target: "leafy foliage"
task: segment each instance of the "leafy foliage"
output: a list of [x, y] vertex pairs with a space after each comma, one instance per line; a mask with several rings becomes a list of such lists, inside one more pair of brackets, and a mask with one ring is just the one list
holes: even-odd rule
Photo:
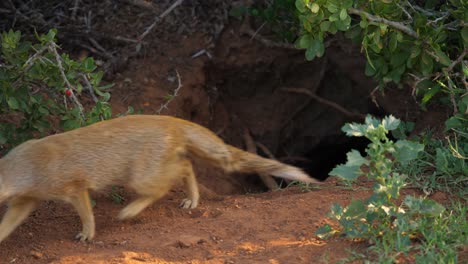
[[388, 82], [399, 84], [403, 80], [411, 84], [418, 94], [422, 95], [422, 103], [425, 104], [438, 93], [443, 92], [452, 98], [455, 107], [462, 113], [466, 113], [467, 99], [461, 97], [466, 91], [460, 88], [465, 75], [460, 73], [466, 71], [466, 66], [459, 62], [467, 55], [468, 43], [468, 31], [463, 22], [468, 20], [468, 2], [460, 0], [453, 0], [442, 3], [435, 1], [429, 1], [422, 6], [418, 6], [414, 1], [386, 1], [320, 0], [315, 1], [305, 0], [297, 0], [296, 4], [302, 29], [296, 41], [296, 46], [306, 50], [305, 55], [308, 60], [324, 55], [324, 40], [328, 35], [343, 31], [347, 37], [360, 44], [367, 58], [366, 74], [374, 77], [380, 81], [382, 87]]
[[[98, 71], [93, 58], [86, 58], [81, 61], [74, 61], [66, 54], [59, 54], [57, 45], [55, 41], [56, 30], [51, 30], [45, 35], [36, 35], [37, 44], [21, 40], [21, 32], [11, 30], [7, 32], [3, 32], [1, 36], [0, 82], [1, 91], [0, 96], [0, 115], [9, 122], [0, 122], [0, 147], [5, 150], [36, 135], [43, 135], [54, 129], [53, 124], [59, 122], [61, 127], [68, 130], [92, 123], [102, 119], [111, 118], [111, 107], [107, 102], [111, 95], [106, 91], [112, 85], [99, 86], [104, 73]], [[87, 97], [93, 97], [95, 104], [89, 109], [85, 109], [79, 100]]]
[[[372, 242], [374, 252], [378, 252], [379, 263], [393, 263], [398, 252], [408, 254], [416, 249], [419, 253], [416, 258], [418, 263], [427, 263], [442, 260], [446, 263], [454, 263], [457, 258], [455, 248], [467, 242], [467, 236], [462, 232], [459, 236], [447, 233], [451, 227], [447, 224], [456, 224], [466, 229], [467, 223], [463, 211], [466, 212], [466, 206], [459, 206], [459, 211], [456, 217], [452, 216], [453, 212], [448, 212], [445, 207], [430, 199], [410, 196], [406, 196], [401, 204], [397, 203], [400, 196], [400, 190], [406, 185], [406, 175], [396, 172], [395, 168], [401, 164], [406, 164], [416, 159], [424, 150], [423, 144], [405, 140], [392, 141], [388, 139], [387, 134], [399, 127], [400, 121], [392, 116], [379, 120], [367, 115], [364, 124], [347, 124], [341, 129], [349, 136], [364, 136], [372, 142], [366, 147], [367, 158], [362, 157], [359, 152], [354, 150], [348, 153], [348, 160], [346, 164], [339, 165], [329, 173], [346, 181], [353, 181], [360, 175], [364, 175], [375, 182], [372, 196], [363, 201], [354, 199], [346, 208], [334, 203], [329, 216], [341, 225], [341, 230], [334, 230], [329, 224], [322, 227], [316, 232], [319, 237], [324, 238], [337, 233], [341, 233], [350, 239], [364, 239]], [[417, 238], [427, 247], [422, 247], [417, 243], [413, 243]], [[437, 229], [437, 236], [432, 232]], [[429, 258], [427, 251], [432, 252]]]
[[468, 120], [463, 120], [458, 127], [449, 129], [444, 140], [434, 139], [429, 132], [422, 136], [414, 137], [413, 140], [419, 141], [426, 145], [425, 149], [421, 154], [419, 158], [410, 163], [402, 164], [394, 169], [408, 175], [408, 180], [412, 185], [421, 188], [427, 195], [437, 190], [445, 191], [465, 198], [468, 193], [468, 168], [467, 164], [468, 156]]
[[230, 12], [237, 15], [246, 14], [264, 19], [283, 40], [295, 43], [296, 48], [305, 49], [305, 57], [309, 60], [324, 56], [327, 36], [341, 32], [356, 43], [360, 44], [367, 60], [365, 73], [378, 80], [382, 89], [391, 81], [400, 86], [405, 83], [411, 86], [415, 94], [419, 96], [423, 107], [438, 94], [443, 95], [441, 100], [452, 105], [455, 117], [449, 120], [454, 123], [468, 113], [468, 97], [464, 96], [466, 92], [466, 79], [468, 75], [468, 67], [463, 60], [468, 53], [468, 29], [465, 24], [468, 19], [468, 3], [463, 0], [437, 1], [420, 1], [400, 0], [396, 1], [380, 0], [373, 1], [351, 0], [270, 0], [266, 7], [255, 6], [250, 8], [242, 7]]

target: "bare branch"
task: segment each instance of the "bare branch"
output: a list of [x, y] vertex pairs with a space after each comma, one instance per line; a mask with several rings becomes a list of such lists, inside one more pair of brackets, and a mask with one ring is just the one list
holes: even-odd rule
[[88, 91], [92, 97], [94, 102], [97, 103], [99, 101], [97, 97], [94, 92], [93, 86], [92, 85], [88, 79], [85, 74], [80, 74], [80, 75], [84, 81], [85, 82], [85, 86], [88, 90]]
[[145, 32], [138, 37], [138, 40], [141, 41], [156, 25], [158, 23], [174, 9], [181, 4], [184, 0], [176, 0], [171, 6], [160, 15], [156, 17], [154, 22], [145, 30]]
[[78, 7], [80, 0], [75, 0], [74, 2], [74, 6], [72, 12], [71, 19], [74, 20], [76, 19], [76, 15], [77, 13]]
[[383, 23], [401, 31], [407, 34], [408, 35], [413, 37], [417, 39], [419, 38], [418, 34], [412, 29], [406, 26], [402, 23], [393, 21], [380, 17], [375, 16], [362, 10], [357, 9], [353, 8], [349, 8], [348, 10], [349, 14], [362, 15], [366, 17], [369, 20], [373, 22]]
[[455, 66], [461, 62], [465, 57], [468, 53], [468, 49], [464, 49], [464, 50], [457, 59], [450, 64], [446, 69], [447, 72], [451, 72]]
[[76, 96], [74, 92], [73, 86], [70, 83], [68, 79], [65, 74], [65, 72], [62, 65], [62, 59], [59, 54], [58, 55], [57, 48], [58, 46], [54, 43], [53, 42], [48, 45], [49, 50], [55, 55], [56, 62], [62, 77], [66, 85], [70, 92], [70, 97], [74, 103], [79, 109], [81, 115], [84, 120], [84, 116], [85, 117], [83, 112], [84, 108], [83, 107]]
[[284, 88], [283, 91], [296, 93], [305, 94], [314, 99], [320, 103], [324, 104], [331, 107], [349, 117], [363, 119], [365, 118], [365, 115], [358, 113], [351, 112], [343, 107], [334, 102], [325, 99], [306, 89], [302, 88]]
[[[257, 151], [255, 142], [250, 134], [249, 130], [246, 127], [244, 130], [244, 139], [246, 146], [247, 151], [254, 154], [257, 154]], [[259, 173], [259, 175], [264, 184], [266, 185], [269, 190], [277, 190], [279, 187], [275, 180], [269, 175], [263, 173]]]
[[178, 96], [178, 93], [180, 89], [181, 89], [183, 85], [181, 83], [181, 79], [178, 71], [176, 70], [177, 77], [178, 81], [178, 86], [174, 91], [172, 95], [171, 94], [169, 100], [167, 100], [164, 104], [163, 103], [157, 111], [156, 113], [159, 115], [163, 110], [168, 108], [168, 106], [173, 99]]

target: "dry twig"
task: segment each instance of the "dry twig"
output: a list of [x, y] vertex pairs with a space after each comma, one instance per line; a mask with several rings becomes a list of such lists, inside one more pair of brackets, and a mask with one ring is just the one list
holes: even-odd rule
[[365, 115], [359, 113], [355, 113], [348, 110], [336, 103], [323, 98], [308, 90], [303, 88], [285, 88], [280, 90], [288, 92], [298, 93], [307, 95], [320, 103], [324, 104], [331, 107], [349, 117], [354, 118], [364, 119]]
[[52, 52], [55, 56], [56, 62], [62, 77], [66, 85], [70, 92], [70, 97], [74, 103], [78, 108], [83, 119], [85, 118], [83, 111], [84, 109], [82, 105], [79, 101], [74, 92], [73, 86], [70, 83], [67, 77], [66, 78], [65, 72], [62, 65], [62, 59], [59, 54], [58, 55], [57, 48], [58, 46], [54, 43], [50, 43], [48, 46], [50, 52]]
[[[320, 68], [319, 77], [317, 81], [312, 84], [314, 86], [309, 90], [313, 93], [315, 93], [320, 86], [324, 77], [325, 74], [328, 68], [328, 62], [327, 57], [324, 57], [323, 63], [322, 64]], [[312, 97], [308, 97], [308, 100], [307, 100], [290, 115], [289, 118], [282, 123], [281, 128], [285, 127], [287, 125], [300, 113], [309, 105], [312, 99]]]
[[402, 23], [393, 21], [383, 18], [375, 16], [362, 10], [357, 9], [353, 8], [349, 8], [348, 10], [349, 14], [362, 15], [364, 15], [369, 21], [383, 23], [399, 30], [407, 34], [408, 35], [413, 37], [417, 39], [419, 38], [418, 34], [412, 29], [406, 26]]
[[[250, 134], [249, 130], [246, 127], [244, 130], [244, 139], [246, 146], [247, 151], [254, 154], [257, 154], [257, 151], [255, 143], [253, 139]], [[266, 185], [269, 190], [275, 190], [279, 188], [278, 184], [276, 182], [272, 177], [272, 176], [261, 173], [259, 173], [259, 175], [264, 184]]]
[[80, 75], [84, 81], [85, 82], [85, 86], [88, 90], [93, 99], [93, 100], [96, 104], [98, 101], [98, 99], [94, 92], [94, 90], [90, 82], [86, 76], [85, 74], [80, 74]]
[[156, 25], [158, 23], [174, 9], [181, 4], [184, 0], [176, 0], [171, 6], [160, 15], [156, 17], [154, 22], [138, 37], [138, 41], [140, 42]]
[[258, 147], [271, 159], [276, 159], [275, 157], [269, 149], [263, 144], [259, 142], [256, 142], [257, 147]]
[[181, 79], [178, 71], [176, 70], [177, 77], [178, 81], [178, 86], [174, 91], [172, 95], [170, 95], [170, 98], [163, 104], [160, 107], [157, 111], [158, 116], [163, 110], [168, 108], [168, 106], [173, 99], [178, 96], [179, 91], [182, 87], [183, 86], [181, 83]]

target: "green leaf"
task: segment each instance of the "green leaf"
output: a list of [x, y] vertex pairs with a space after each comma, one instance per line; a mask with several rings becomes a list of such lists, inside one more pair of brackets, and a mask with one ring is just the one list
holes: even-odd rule
[[66, 131], [75, 129], [80, 127], [81, 125], [81, 124], [80, 120], [73, 119], [69, 119], [64, 122], [63, 123], [63, 127]]
[[312, 13], [318, 13], [319, 9], [320, 11], [320, 6], [316, 3], [312, 3], [311, 7], [310, 9]]
[[405, 63], [409, 58], [410, 54], [406, 52], [401, 52], [394, 54], [391, 56], [390, 63], [392, 66], [397, 67], [403, 65], [405, 65]]
[[14, 97], [9, 97], [7, 100], [8, 105], [11, 109], [15, 110], [19, 109], [19, 104], [16, 98]]
[[421, 57], [421, 71], [425, 77], [431, 74], [433, 70], [433, 61], [432, 57], [425, 52], [424, 52]]
[[361, 20], [359, 24], [362, 29], [363, 27], [363, 29], [367, 27], [368, 26], [368, 22], [365, 20]]
[[348, 16], [347, 10], [343, 8], [342, 10], [341, 8], [340, 15], [340, 20], [344, 21]]
[[374, 76], [377, 72], [377, 71], [370, 62], [367, 61], [366, 63], [365, 70], [365, 75], [368, 76]]
[[345, 164], [344, 166], [343, 164], [335, 167], [329, 174], [329, 175], [334, 176], [336, 176], [344, 180], [349, 181], [353, 181], [358, 178], [361, 173], [360, 168], [360, 166], [349, 166]]
[[445, 172], [448, 170], [448, 166], [449, 162], [448, 163], [447, 157], [445, 153], [441, 148], [437, 148], [436, 151], [436, 160], [435, 158], [437, 170], [439, 170]]
[[305, 34], [300, 37], [298, 43], [298, 48], [303, 49], [309, 48], [311, 45], [312, 40], [313, 42], [313, 36], [310, 34]]
[[369, 161], [363, 157], [361, 155], [359, 151], [352, 149], [351, 151], [347, 153], [347, 161], [346, 165], [349, 166], [359, 166], [359, 167], [364, 164], [368, 165], [369, 163]]
[[433, 87], [428, 89], [424, 95], [422, 101], [422, 106], [425, 106], [433, 96], [437, 94], [441, 89], [442, 88], [438, 85], [436, 85]]
[[396, 32], [392, 32], [390, 35], [389, 40], [389, 48], [390, 52], [394, 52], [397, 48], [398, 43], [397, 36], [398, 36]]
[[404, 200], [404, 204], [409, 208], [412, 213], [415, 213], [421, 215], [432, 216], [434, 217], [439, 216], [445, 211], [445, 207], [435, 201], [431, 199], [425, 198], [420, 198], [422, 197], [417, 198], [412, 196], [406, 196]]
[[445, 66], [450, 66], [452, 62], [451, 61], [449, 57], [448, 57], [446, 53], [442, 52], [439, 48], [437, 48], [434, 50], [438, 58], [440, 63]]
[[[369, 114], [368, 114], [365, 119], [365, 124], [369, 126], [368, 127], [364, 127], [365, 130], [377, 128], [381, 123], [382, 122], [378, 119]], [[391, 115], [390, 117], [392, 117]]]
[[55, 29], [50, 29], [46, 36], [46, 40], [51, 41], [53, 41], [57, 33], [57, 30]]
[[397, 161], [401, 163], [406, 163], [413, 160], [417, 158], [419, 153], [424, 150], [424, 145], [417, 142], [404, 140], [400, 140], [395, 143], [395, 150], [396, 150], [393, 154]]
[[91, 57], [89, 57], [85, 59], [82, 63], [83, 63], [83, 67], [85, 72], [90, 72], [94, 71], [97, 67], [94, 62], [94, 59]]
[[113, 83], [112, 83], [98, 87], [96, 88], [101, 91], [106, 90], [114, 86], [115, 84]]
[[465, 48], [468, 48], [468, 27], [463, 27], [463, 29], [461, 31], [461, 35], [463, 40], [463, 44]]
[[306, 58], [307, 60], [311, 60], [316, 57], [314, 56], [321, 57], [324, 53], [324, 46], [323, 41], [322, 41], [318, 39], [313, 39], [310, 44], [306, 51]]
[[338, 231], [333, 229], [329, 224], [326, 224], [318, 228], [315, 234], [321, 239], [326, 239], [332, 236], [338, 232]]
[[400, 120], [396, 118], [392, 115], [385, 117], [382, 122], [382, 124], [386, 130], [390, 131], [396, 129], [400, 124]]
[[335, 1], [326, 1], [326, 7], [330, 13], [337, 13], [339, 11], [339, 7]]
[[448, 130], [452, 129], [453, 128], [462, 128], [463, 126], [463, 125], [461, 121], [458, 117], [454, 116], [452, 117], [451, 117], [445, 121], [445, 129]]
[[315, 51], [312, 47], [308, 47], [305, 53], [306, 60], [307, 59], [309, 61], [313, 60], [316, 56], [316, 49]]
[[102, 94], [102, 96], [101, 94], [102, 98], [101, 100], [105, 102], [109, 101], [111, 95], [109, 94], [111, 93], [106, 92]]
[[299, 12], [303, 13], [307, 11], [306, 6], [304, 2], [304, 0], [296, 0], [295, 4], [296, 8]]
[[468, 66], [466, 66], [463, 62], [462, 65], [462, 69], [465, 77], [468, 77]]
[[329, 21], [325, 21], [321, 22], [320, 26], [320, 30], [324, 32], [328, 31], [328, 30], [330, 27], [331, 22]]
[[347, 136], [353, 136], [360, 137], [365, 135], [366, 131], [366, 126], [360, 124], [354, 123], [348, 123], [344, 125], [341, 130], [346, 133]]
[[367, 208], [365, 204], [361, 200], [353, 199], [350, 204], [346, 209], [346, 215], [356, 217], [365, 215], [367, 212]]

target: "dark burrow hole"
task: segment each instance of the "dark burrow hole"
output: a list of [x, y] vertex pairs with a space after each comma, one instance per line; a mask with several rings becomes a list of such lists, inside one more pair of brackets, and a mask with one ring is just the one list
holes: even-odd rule
[[[306, 61], [302, 51], [288, 51], [277, 49], [266, 49], [261, 45], [248, 44], [237, 46], [227, 40], [215, 54], [215, 58], [205, 69], [207, 85], [212, 97], [213, 128], [223, 132], [219, 135], [227, 142], [238, 147], [246, 148], [245, 131], [248, 131], [257, 145], [257, 153], [265, 158], [269, 156], [258, 144], [262, 145], [280, 161], [299, 167], [315, 178], [322, 181], [329, 177], [329, 173], [335, 166], [346, 162], [348, 152], [353, 149], [358, 150], [363, 156], [369, 141], [362, 137], [347, 137], [341, 128], [345, 123], [354, 122], [361, 123], [366, 113], [380, 117], [384, 115], [371, 95], [377, 84], [364, 74], [365, 62], [358, 49], [343, 50], [339, 47], [329, 47], [323, 58]], [[265, 187], [258, 177], [242, 177], [241, 185], [256, 189]], [[291, 92], [291, 89], [307, 91], [331, 103], [323, 103], [304, 93]], [[348, 114], [340, 111], [336, 105], [346, 109]]]
[[359, 151], [365, 157], [365, 149], [369, 143], [368, 139], [361, 137], [357, 138], [349, 138], [335, 141], [341, 143], [334, 143], [334, 139], [330, 139], [320, 144], [303, 155], [305, 159], [292, 162], [290, 164], [294, 165], [301, 168], [313, 177], [322, 181], [326, 180], [333, 168], [340, 164], [346, 163], [347, 157], [347, 153], [353, 149]]

